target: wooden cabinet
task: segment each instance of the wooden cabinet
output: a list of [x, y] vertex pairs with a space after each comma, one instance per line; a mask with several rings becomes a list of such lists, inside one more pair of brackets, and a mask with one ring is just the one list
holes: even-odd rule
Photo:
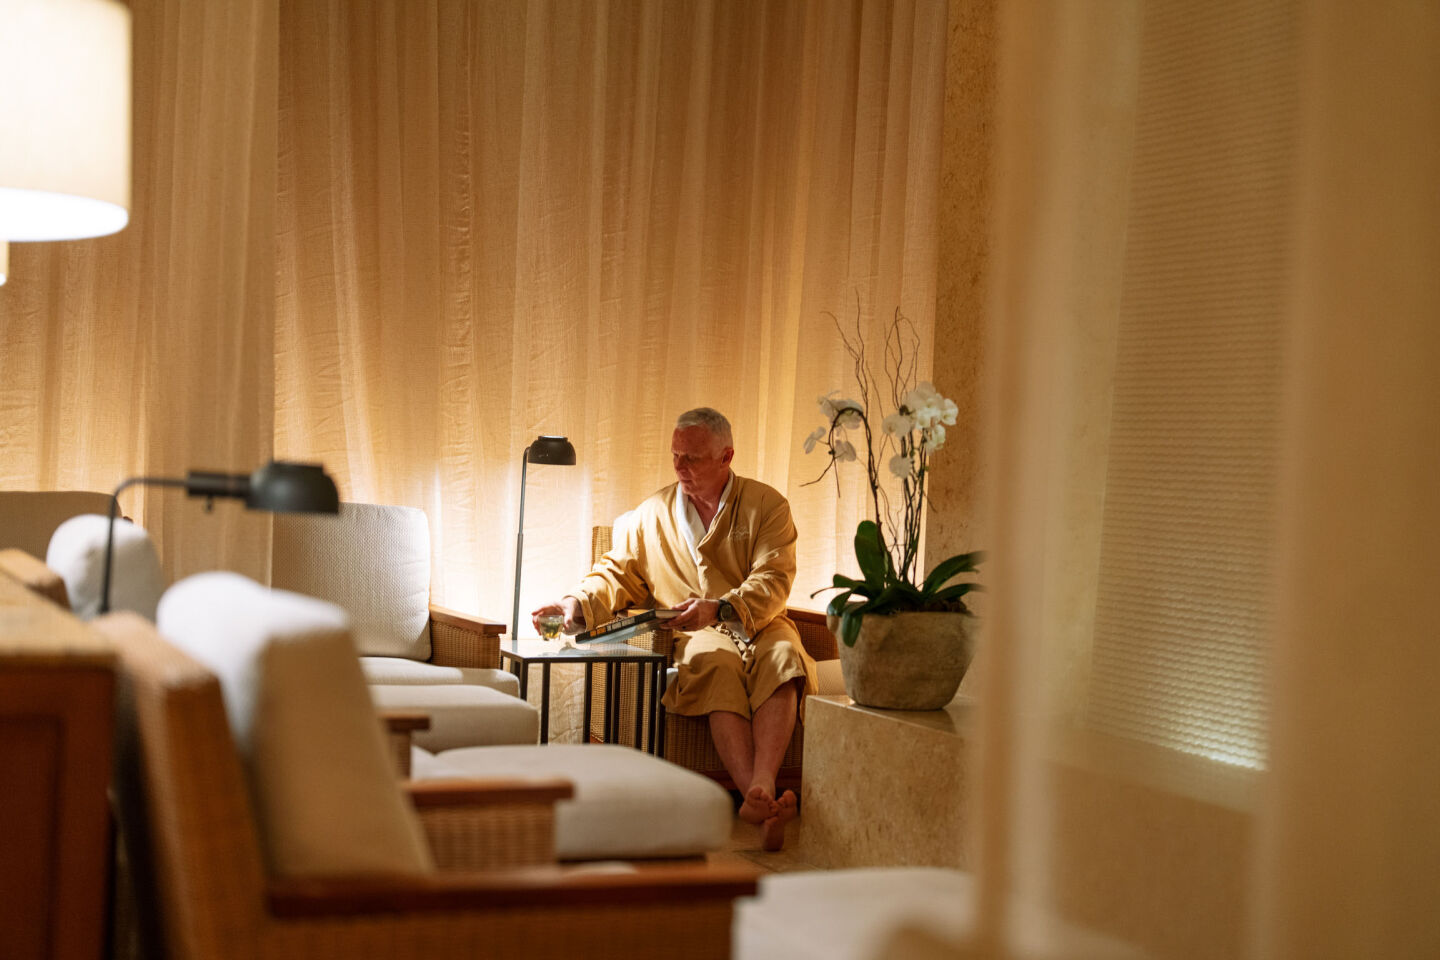
[[104, 948], [111, 830], [106, 790], [110, 780], [114, 708], [114, 657], [107, 644], [65, 610], [0, 573], [0, 955], [8, 960], [99, 959]]

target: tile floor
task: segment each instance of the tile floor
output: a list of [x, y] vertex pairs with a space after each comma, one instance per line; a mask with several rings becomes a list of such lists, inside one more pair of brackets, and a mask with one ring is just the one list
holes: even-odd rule
[[775, 853], [767, 853], [761, 847], [758, 828], [737, 818], [733, 822], [730, 840], [726, 847], [707, 856], [707, 863], [719, 865], [745, 865], [758, 867], [765, 872], [772, 873], [819, 869], [804, 858], [799, 845], [800, 819], [798, 815], [788, 826], [785, 849]]

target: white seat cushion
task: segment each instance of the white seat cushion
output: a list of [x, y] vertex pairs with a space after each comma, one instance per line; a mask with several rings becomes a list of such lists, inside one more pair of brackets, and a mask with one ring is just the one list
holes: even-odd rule
[[[874, 956], [907, 956], [905, 944], [919, 942], [957, 952], [975, 922], [975, 884], [970, 874], [958, 870], [929, 867], [900, 867], [781, 873], [761, 877], [756, 896], [737, 900], [733, 924], [734, 960], [867, 960]], [[1139, 960], [1143, 953], [1113, 938], [1063, 922], [1029, 905], [1017, 906], [1018, 953], [1028, 956], [1062, 956], [1070, 960]]]
[[323, 599], [341, 606], [350, 616], [355, 646], [362, 655], [394, 656], [426, 661], [431, 653], [429, 618], [430, 538], [425, 512], [412, 507], [343, 503], [338, 516], [307, 514], [276, 514], [274, 524], [271, 583], [276, 587]]
[[[87, 514], [69, 518], [55, 529], [45, 555], [45, 563], [64, 580], [72, 611], [81, 619], [88, 620], [98, 615], [101, 603], [106, 542], [110, 527], [108, 517], [96, 514]], [[114, 525], [110, 595], [112, 611], [131, 610], [153, 621], [165, 585], [158, 555], [147, 532], [128, 520], [117, 519]]]
[[537, 743], [539, 734], [539, 711], [532, 705], [515, 697], [484, 686], [465, 684], [419, 684], [372, 685], [368, 687], [376, 709], [425, 712], [430, 718], [430, 729], [414, 734], [414, 743], [431, 752], [467, 747]]
[[469, 684], [487, 687], [515, 697], [519, 697], [519, 678], [510, 672], [494, 668], [466, 668], [443, 666], [397, 657], [368, 657], [361, 657], [361, 667], [369, 683], [391, 685], [426, 684]]
[[556, 805], [556, 849], [560, 859], [644, 858], [694, 856], [723, 847], [729, 838], [734, 816], [729, 794], [713, 780], [637, 750], [617, 745], [550, 744], [545, 746], [474, 748], [447, 751], [434, 756], [415, 750], [411, 775], [417, 779], [460, 777], [541, 778], [555, 776], [574, 783], [574, 797]]
[[398, 788], [392, 758], [373, 710], [350, 637], [344, 611], [332, 604], [283, 591], [273, 591], [235, 573], [208, 573], [189, 577], [168, 590], [158, 605], [158, 632], [211, 669], [219, 680], [234, 740], [246, 766], [264, 850], [271, 873], [283, 876], [428, 873], [434, 870], [417, 817]]

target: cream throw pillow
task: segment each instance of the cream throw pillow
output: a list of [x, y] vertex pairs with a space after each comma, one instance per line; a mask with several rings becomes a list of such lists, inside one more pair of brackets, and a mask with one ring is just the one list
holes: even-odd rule
[[246, 766], [269, 871], [280, 876], [428, 873], [434, 869], [416, 816], [399, 789], [396, 774], [351, 641], [346, 613], [333, 604], [285, 591], [270, 590], [238, 574], [217, 572], [195, 575], [176, 584], [160, 600], [157, 621], [158, 632], [210, 668], [219, 679], [232, 732]]
[[[64, 580], [72, 612], [85, 621], [98, 615], [101, 601], [105, 550], [109, 522], [107, 516], [86, 514], [70, 518], [59, 525], [51, 537], [45, 557], [46, 564]], [[114, 525], [110, 595], [112, 611], [131, 610], [153, 621], [159, 599], [164, 589], [164, 580], [158, 555], [145, 528], [118, 517]]]

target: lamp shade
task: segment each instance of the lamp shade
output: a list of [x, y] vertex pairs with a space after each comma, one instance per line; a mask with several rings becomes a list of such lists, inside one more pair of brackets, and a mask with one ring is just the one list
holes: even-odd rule
[[319, 464], [272, 461], [254, 471], [250, 478], [248, 493], [245, 498], [247, 508], [276, 512], [339, 513], [339, 501], [336, 485]]
[[550, 465], [574, 465], [576, 461], [576, 453], [573, 446], [566, 437], [561, 436], [541, 435], [529, 445], [527, 457], [530, 463]]
[[33, 241], [76, 239], [111, 234], [125, 227], [129, 218], [131, 167], [131, 16], [129, 8], [113, 0], [4, 0], [0, 25], [0, 87], [5, 101], [0, 113], [0, 240]]

